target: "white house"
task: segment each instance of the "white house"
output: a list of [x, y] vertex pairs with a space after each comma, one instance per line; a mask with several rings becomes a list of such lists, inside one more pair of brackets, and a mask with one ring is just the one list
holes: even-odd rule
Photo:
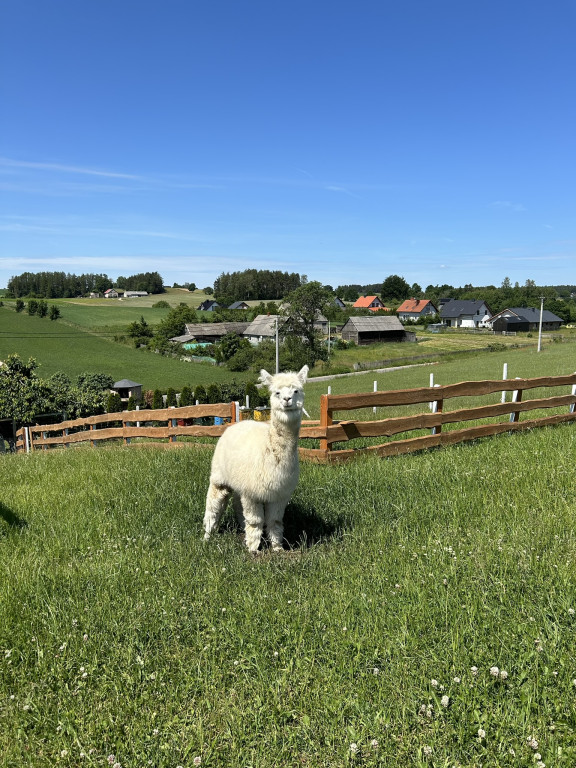
[[398, 308], [397, 311], [398, 318], [402, 321], [410, 320], [417, 321], [425, 316], [434, 315], [438, 313], [438, 310], [431, 300], [425, 299], [418, 299], [413, 298], [405, 300]]
[[487, 328], [492, 315], [491, 311], [484, 301], [480, 300], [461, 300], [451, 299], [441, 306], [440, 315], [443, 323], [448, 326], [456, 328]]

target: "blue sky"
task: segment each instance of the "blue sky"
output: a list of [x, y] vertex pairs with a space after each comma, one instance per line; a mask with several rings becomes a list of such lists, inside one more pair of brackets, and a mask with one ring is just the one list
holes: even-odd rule
[[514, 0], [405, 0], [307, 1], [159, 0], [4, 0], [0, 12], [0, 286], [24, 271], [104, 272], [113, 277], [158, 270], [166, 281], [211, 285], [220, 272], [257, 268], [297, 272], [329, 285], [376, 283], [395, 273], [420, 284], [482, 285], [531, 280], [541, 285], [576, 283], [576, 189], [575, 6], [572, 0], [527, 3]]

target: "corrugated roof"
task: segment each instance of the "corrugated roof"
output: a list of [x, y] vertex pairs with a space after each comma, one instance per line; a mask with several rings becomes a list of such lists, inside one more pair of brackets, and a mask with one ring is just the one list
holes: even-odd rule
[[[500, 317], [506, 312], [511, 312], [520, 317], [532, 323], [539, 322], [540, 318], [540, 309], [531, 307], [510, 307], [503, 310], [494, 317]], [[547, 310], [543, 310], [542, 315], [543, 322], [563, 322], [562, 318]]]
[[267, 315], [262, 314], [257, 316], [247, 327], [244, 332], [244, 336], [274, 336], [276, 332], [276, 318], [278, 318], [279, 325], [285, 322], [285, 318], [277, 315]]
[[367, 317], [350, 317], [346, 325], [349, 323], [358, 331], [404, 331], [404, 327], [400, 321], [396, 316], [369, 316]]

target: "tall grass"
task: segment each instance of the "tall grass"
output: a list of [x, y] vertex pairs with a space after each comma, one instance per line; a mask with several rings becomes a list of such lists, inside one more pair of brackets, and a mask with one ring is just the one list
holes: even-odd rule
[[4, 493], [0, 516], [0, 760], [1, 766], [193, 766], [200, 758], [202, 766], [536, 766], [573, 766], [576, 762], [576, 663], [573, 651], [576, 622], [574, 503], [576, 432], [569, 425], [389, 460], [368, 459], [343, 467], [303, 466], [301, 481], [286, 514], [289, 551], [250, 558], [230, 515], [211, 542], [202, 542], [201, 521], [211, 453], [202, 450], [88, 449], [2, 457], [0, 473]]

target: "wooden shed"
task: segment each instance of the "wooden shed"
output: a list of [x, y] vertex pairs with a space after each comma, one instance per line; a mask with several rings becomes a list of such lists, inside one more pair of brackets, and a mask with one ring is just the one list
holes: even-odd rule
[[397, 316], [376, 316], [374, 317], [350, 317], [342, 329], [342, 339], [346, 341], [352, 341], [359, 345], [383, 342], [414, 342], [416, 338], [414, 333], [406, 331]]
[[111, 389], [111, 391], [118, 393], [123, 403], [127, 403], [130, 397], [133, 397], [136, 403], [141, 402], [142, 396], [142, 385], [127, 379], [123, 379], [115, 383]]

